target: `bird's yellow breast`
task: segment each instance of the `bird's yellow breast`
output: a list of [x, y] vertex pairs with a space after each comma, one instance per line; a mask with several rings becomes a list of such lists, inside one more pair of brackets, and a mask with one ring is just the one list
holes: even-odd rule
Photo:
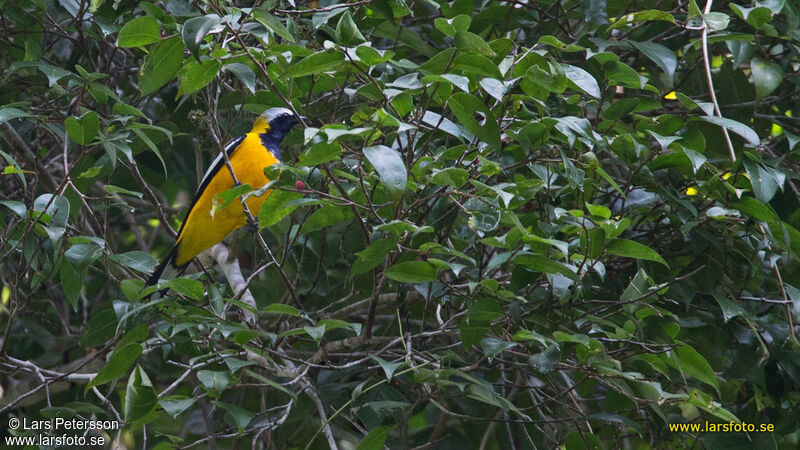
[[[199, 196], [189, 212], [177, 240], [177, 252], [174, 263], [177, 267], [187, 263], [198, 254], [220, 242], [232, 231], [246, 224], [246, 218], [240, 201], [236, 200], [223, 209], [216, 211], [212, 218], [211, 213], [214, 196], [233, 187], [233, 180], [226, 165], [222, 164], [219, 170], [209, 175], [210, 180]], [[234, 173], [241, 184], [249, 184], [254, 190], [262, 187], [269, 181], [264, 174], [264, 168], [278, 162], [274, 155], [263, 146], [259, 133], [249, 133], [229, 157]], [[271, 191], [267, 190], [263, 195], [258, 197], [252, 196], [246, 200], [250, 212], [256, 217], [262, 203]]]

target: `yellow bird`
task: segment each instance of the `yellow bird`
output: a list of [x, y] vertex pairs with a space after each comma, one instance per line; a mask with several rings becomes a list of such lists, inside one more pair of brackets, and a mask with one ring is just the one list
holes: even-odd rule
[[[241, 202], [236, 201], [211, 215], [214, 196], [234, 187], [234, 181], [223, 157], [220, 153], [206, 172], [191, 203], [185, 220], [179, 230], [175, 245], [170, 253], [155, 270], [145, 286], [156, 285], [167, 265], [171, 264], [180, 270], [186, 267], [196, 255], [220, 242], [231, 232], [246, 224], [247, 219]], [[238, 137], [226, 145], [225, 149], [232, 168], [239, 183], [247, 184], [257, 190], [269, 182], [264, 173], [265, 168], [281, 160], [280, 144], [285, 136], [298, 121], [288, 108], [270, 108], [257, 117], [251, 130], [246, 135]], [[251, 196], [246, 201], [249, 211], [254, 215], [258, 214], [259, 208], [271, 191], [267, 191], [263, 196]]]

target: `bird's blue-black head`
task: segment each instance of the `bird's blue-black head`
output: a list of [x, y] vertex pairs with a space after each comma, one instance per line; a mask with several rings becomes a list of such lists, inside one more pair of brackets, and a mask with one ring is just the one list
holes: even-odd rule
[[297, 119], [289, 109], [280, 107], [275, 107], [267, 110], [260, 115], [254, 124], [252, 132], [257, 132], [260, 136], [262, 142], [267, 149], [271, 151], [280, 162], [281, 158], [280, 144], [288, 132], [298, 123]]

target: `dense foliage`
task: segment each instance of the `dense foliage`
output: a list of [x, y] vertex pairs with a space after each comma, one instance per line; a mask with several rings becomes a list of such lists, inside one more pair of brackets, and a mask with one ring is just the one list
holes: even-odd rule
[[[800, 442], [800, 230], [798, 173], [800, 130], [800, 9], [794, 0], [716, 2], [705, 14], [695, 0], [359, 1], [350, 4], [213, 1], [0, 0], [0, 154], [4, 169], [0, 202], [0, 384], [0, 427], [11, 417], [74, 417], [119, 420], [125, 427], [107, 437], [126, 447], [382, 448], [410, 448], [432, 443], [437, 448], [795, 448]], [[212, 252], [150, 297], [143, 280], [168, 252], [200, 176], [229, 139], [248, 131], [255, 115], [272, 106], [285, 106], [310, 118], [284, 141], [283, 164], [267, 169], [271, 194], [254, 217], [259, 233], [241, 229]], [[670, 432], [668, 423], [771, 423], [774, 433]], [[217, 209], [261, 193], [244, 186], [219, 195]], [[2, 429], [4, 436], [38, 432]]]

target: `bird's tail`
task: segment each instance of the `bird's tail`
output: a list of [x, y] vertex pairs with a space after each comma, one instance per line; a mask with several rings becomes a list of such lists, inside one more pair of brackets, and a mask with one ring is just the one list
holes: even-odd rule
[[177, 254], [178, 245], [175, 245], [169, 254], [163, 260], [155, 270], [147, 281], [145, 287], [156, 285], [167, 266], [172, 263], [174, 266], [174, 260]]
[[[177, 277], [181, 276], [188, 267], [192, 260], [180, 266], [175, 264], [175, 258], [177, 257], [178, 245], [176, 244], [170, 252], [153, 272], [145, 284], [144, 288], [157, 285], [161, 277], [167, 266], [172, 265], [178, 272], [173, 276]], [[155, 291], [145, 297], [146, 300], [155, 293], [158, 292], [159, 296], [164, 296], [169, 288], [166, 288], [159, 291]]]

